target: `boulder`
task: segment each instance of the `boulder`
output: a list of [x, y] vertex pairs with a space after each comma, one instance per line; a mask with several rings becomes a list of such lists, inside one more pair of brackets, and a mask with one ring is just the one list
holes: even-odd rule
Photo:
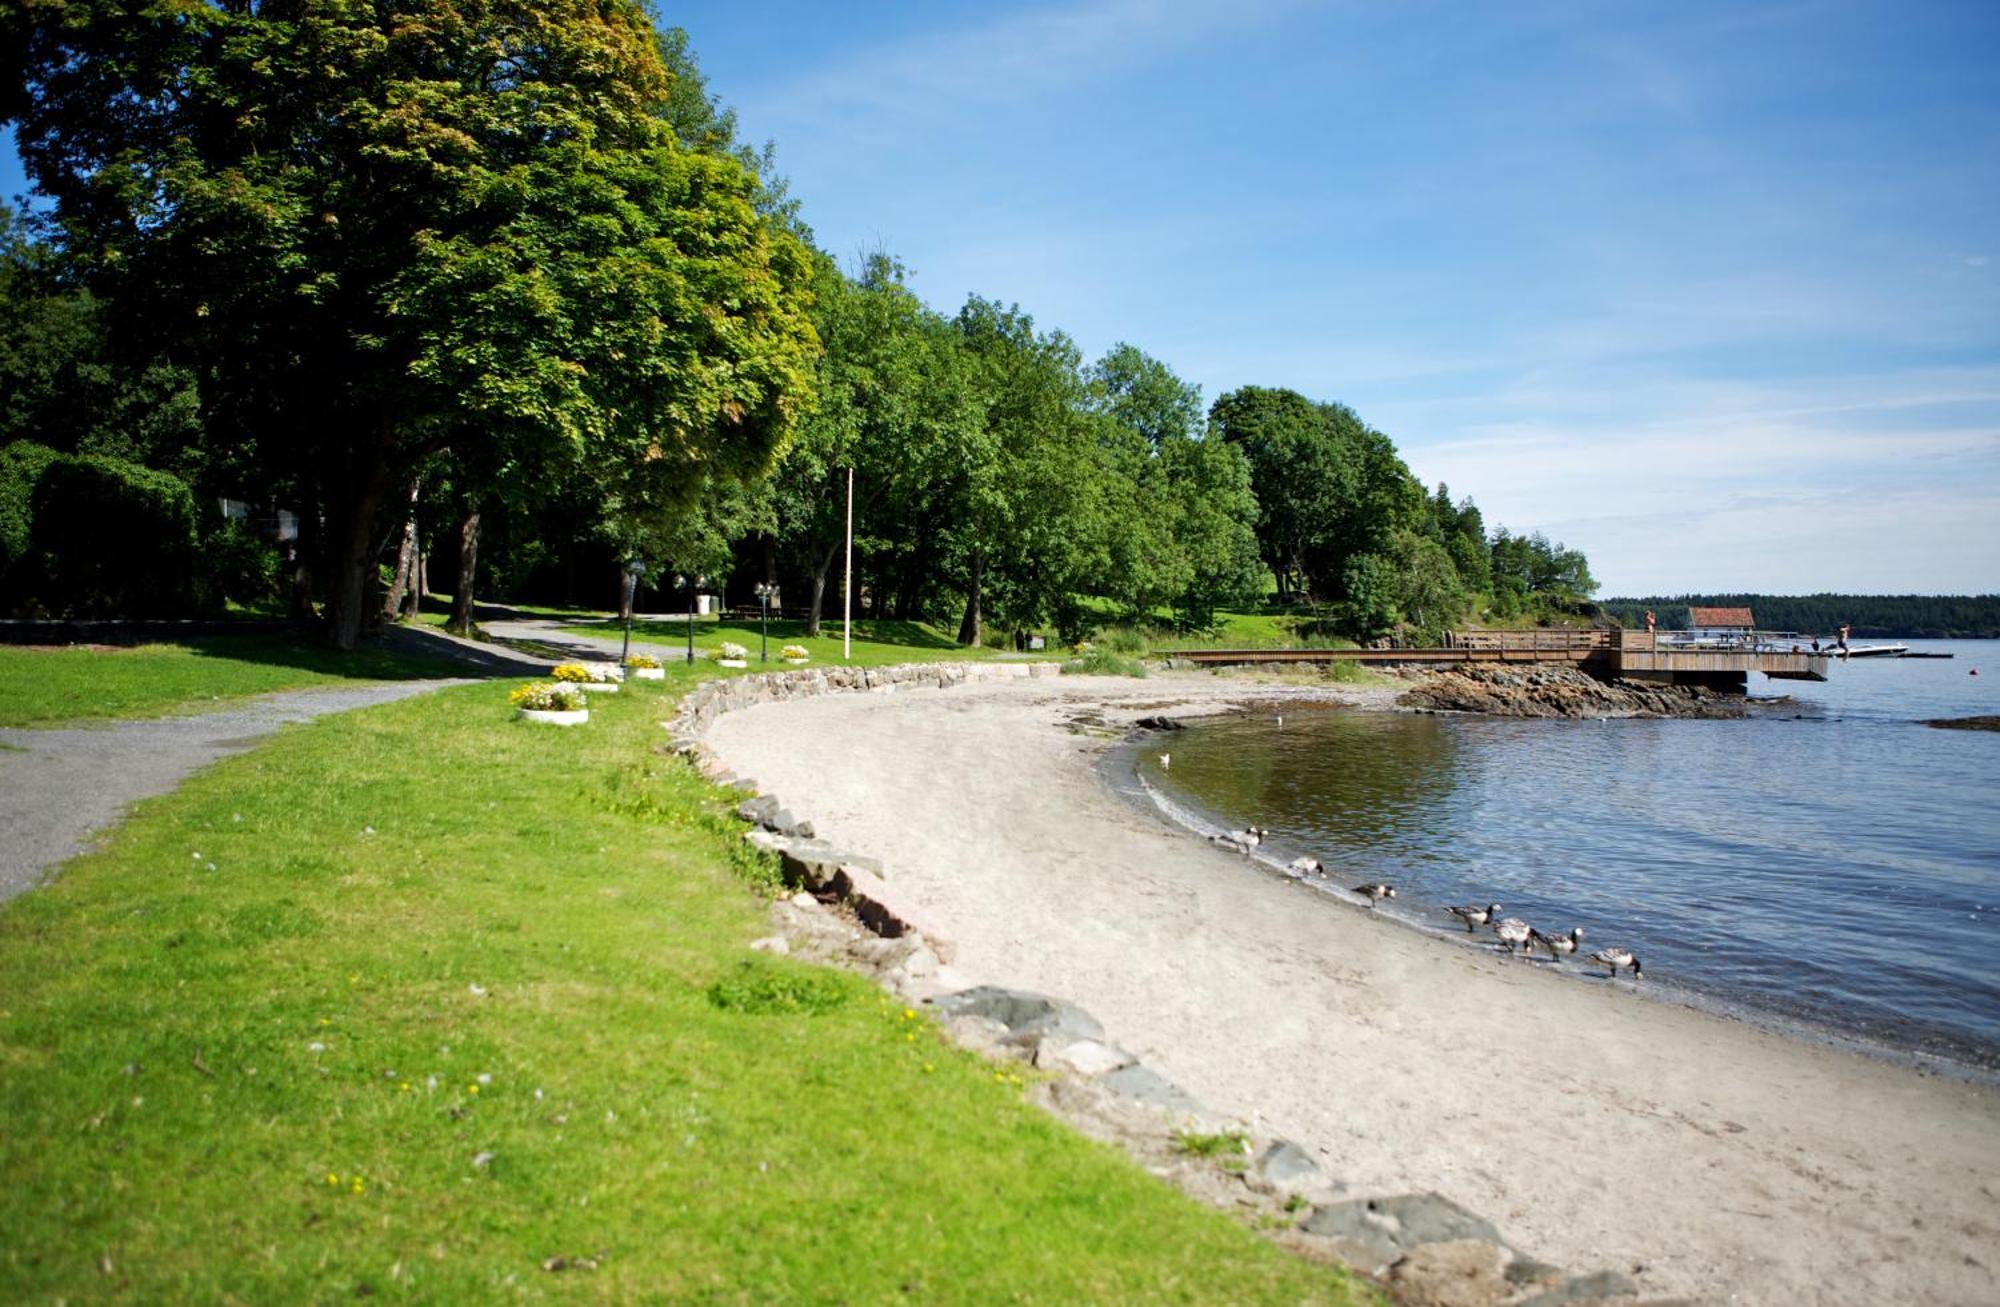
[[1515, 1289], [1504, 1276], [1505, 1251], [1493, 1243], [1477, 1240], [1455, 1240], [1421, 1245], [1394, 1263], [1387, 1278], [1401, 1307], [1498, 1307], [1508, 1301]]
[[1208, 1110], [1199, 1101], [1143, 1064], [1135, 1063], [1106, 1074], [1098, 1081], [1114, 1095], [1131, 1102], [1176, 1114], [1201, 1115]]
[[933, 1000], [933, 1005], [949, 1016], [972, 1015], [994, 1019], [1007, 1028], [1009, 1042], [1025, 1044], [1101, 1039], [1104, 1033], [1098, 1022], [1077, 1005], [1034, 993], [993, 986], [981, 986], [958, 993], [943, 995]]
[[1334, 1240], [1339, 1253], [1363, 1272], [1379, 1275], [1408, 1252], [1425, 1244], [1467, 1241], [1502, 1242], [1493, 1224], [1436, 1193], [1425, 1193], [1344, 1202], [1318, 1208], [1302, 1225], [1307, 1232]]
[[742, 820], [759, 825], [764, 824], [780, 809], [776, 796], [765, 795], [746, 800], [737, 806], [737, 814]]
[[1602, 1271], [1588, 1275], [1571, 1277], [1559, 1287], [1526, 1300], [1520, 1307], [1575, 1307], [1636, 1296], [1638, 1287], [1628, 1277], [1613, 1271]]
[[1098, 1040], [1086, 1039], [1065, 1042], [1044, 1036], [1037, 1045], [1033, 1057], [1033, 1064], [1039, 1069], [1088, 1077], [1097, 1077], [1133, 1064], [1135, 1059], [1123, 1050]]
[[1305, 1150], [1288, 1140], [1273, 1140], [1257, 1157], [1251, 1172], [1257, 1180], [1272, 1191], [1285, 1195], [1335, 1192], [1340, 1188]]

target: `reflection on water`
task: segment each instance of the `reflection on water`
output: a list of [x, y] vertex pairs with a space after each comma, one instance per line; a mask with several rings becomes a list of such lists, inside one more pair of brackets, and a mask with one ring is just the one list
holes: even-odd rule
[[[1616, 943], [1637, 949], [1652, 974], [1704, 995], [1970, 1065], [2000, 1068], [2000, 867], [2000, 735], [1931, 730], [1895, 712], [1913, 687], [1928, 687], [1913, 705], [1927, 713], [1992, 710], [1934, 670], [1899, 681], [1874, 666], [1850, 677], [1851, 706], [1832, 692], [1783, 720], [1562, 722], [1299, 711], [1205, 723], [1141, 753], [1145, 779], [1226, 825], [1265, 825], [1280, 859], [1311, 852], [1347, 883], [1380, 878], [1399, 885], [1401, 905], [1442, 918], [1440, 904], [1493, 899], [1544, 929], [1584, 928], [1591, 946]], [[1161, 748], [1173, 752], [1171, 772], [1157, 768]]]

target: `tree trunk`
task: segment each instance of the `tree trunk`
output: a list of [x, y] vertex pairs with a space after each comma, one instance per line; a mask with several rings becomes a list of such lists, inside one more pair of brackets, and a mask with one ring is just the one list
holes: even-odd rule
[[389, 488], [388, 471], [379, 458], [352, 479], [339, 512], [330, 520], [327, 547], [330, 574], [327, 595], [326, 618], [328, 638], [335, 647], [347, 652], [358, 646], [369, 607], [371, 581], [375, 577], [380, 543], [375, 525]]
[[808, 613], [806, 635], [811, 636], [821, 635], [822, 609], [831, 566], [840, 547], [840, 542], [836, 541], [827, 548], [813, 574], [811, 602]]
[[480, 525], [480, 511], [474, 507], [468, 509], [458, 528], [459, 550], [457, 583], [454, 590], [452, 612], [447, 629], [462, 636], [470, 636], [473, 624], [473, 598]]
[[394, 576], [383, 606], [383, 618], [385, 622], [395, 622], [402, 613], [405, 595], [414, 584], [416, 557], [417, 528], [415, 510], [420, 490], [420, 481], [412, 479], [409, 495], [410, 512], [405, 520], [401, 534]]
[[623, 623], [631, 618], [636, 597], [636, 584], [632, 584], [625, 568], [622, 564], [618, 570], [617, 582], [619, 601], [619, 621]]
[[975, 553], [972, 559], [965, 612], [957, 638], [960, 645], [977, 646], [981, 640], [982, 630], [981, 591], [984, 559], [982, 555]]
[[416, 556], [413, 571], [413, 585], [409, 593], [405, 612], [408, 619], [414, 621], [419, 617], [421, 610], [421, 602], [429, 594], [428, 581], [428, 554], [420, 550]]
[[424, 595], [427, 568], [425, 556], [421, 550], [415, 518], [410, 523], [412, 550], [408, 585], [404, 593], [404, 603], [401, 615], [403, 621], [416, 622], [421, 613], [421, 602]]

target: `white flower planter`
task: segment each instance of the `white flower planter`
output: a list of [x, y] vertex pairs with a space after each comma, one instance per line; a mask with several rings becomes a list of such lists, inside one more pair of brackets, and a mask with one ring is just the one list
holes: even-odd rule
[[617, 693], [621, 688], [619, 684], [612, 682], [571, 682], [586, 692]]
[[663, 680], [665, 676], [665, 669], [657, 667], [651, 668], [640, 667], [629, 669], [631, 677], [642, 680]]
[[787, 664], [797, 666], [806, 664], [811, 660], [808, 658], [786, 658], [782, 660]]
[[517, 708], [517, 719], [551, 725], [572, 726], [587, 723], [589, 716], [589, 709], [563, 710], [540, 710], [524, 708]]
[[716, 660], [719, 666], [734, 668], [743, 668], [747, 667], [747, 659], [731, 659], [723, 658]]

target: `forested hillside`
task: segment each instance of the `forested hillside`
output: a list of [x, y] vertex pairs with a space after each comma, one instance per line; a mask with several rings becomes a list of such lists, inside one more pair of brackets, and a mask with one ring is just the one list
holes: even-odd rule
[[372, 5], [291, 23], [262, 6], [39, 6], [0, 20], [11, 66], [0, 108], [45, 205], [0, 223], [0, 611], [12, 615], [192, 614], [234, 605], [319, 619], [337, 646], [412, 612], [423, 588], [452, 594], [454, 624], [469, 625], [474, 595], [611, 607], [629, 566], [644, 568], [639, 604], [674, 609], [698, 590], [746, 605], [762, 585], [811, 623], [836, 610], [851, 478], [858, 612], [936, 623], [968, 644], [1038, 629], [1075, 639], [1106, 620], [1204, 629], [1220, 608], [1278, 597], [1357, 637], [1437, 633], [1470, 616], [1512, 621], [1578, 605], [1596, 589], [1583, 555], [1537, 535], [1490, 530], [1473, 501], [1419, 485], [1388, 436], [1339, 403], [1249, 384], [1209, 402], [1161, 360], [1128, 343], [1089, 359], [1071, 337], [1005, 298], [974, 296], [949, 312], [923, 303], [890, 253], [845, 268], [816, 245], [767, 148], [752, 151], [702, 74], [686, 37], [629, 0], [525, 6], [477, 0], [440, 25], [423, 5]]
[[2000, 595], [1968, 596], [1891, 595], [1885, 596], [1822, 594], [1799, 596], [1724, 594], [1603, 600], [1601, 606], [1628, 628], [1642, 625], [1644, 611], [1654, 610], [1662, 629], [1684, 629], [1688, 624], [1687, 606], [1749, 606], [1761, 628], [1831, 636], [1842, 624], [1851, 624], [1856, 636], [1907, 638], [2000, 638]]

